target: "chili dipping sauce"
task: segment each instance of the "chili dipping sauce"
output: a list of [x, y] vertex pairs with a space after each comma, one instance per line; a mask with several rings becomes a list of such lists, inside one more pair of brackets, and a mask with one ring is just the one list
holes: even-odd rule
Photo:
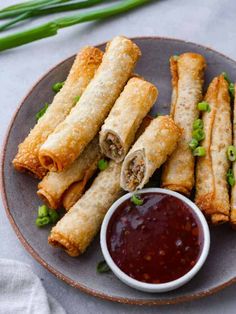
[[114, 262], [124, 273], [137, 280], [149, 283], [163, 283], [172, 281], [181, 277], [191, 270], [197, 261], [201, 253], [203, 245], [203, 231], [198, 218], [191, 208], [185, 203], [179, 199], [170, 195], [159, 193], [144, 193], [138, 195], [143, 202], [140, 206], [133, 204], [130, 199], [124, 201], [116, 210], [112, 216], [108, 224], [106, 238], [109, 252]]

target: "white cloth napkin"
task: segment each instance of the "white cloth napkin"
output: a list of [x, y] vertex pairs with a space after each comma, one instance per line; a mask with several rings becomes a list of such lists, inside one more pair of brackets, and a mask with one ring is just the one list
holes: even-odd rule
[[59, 303], [46, 292], [40, 280], [33, 272], [30, 266], [17, 261], [5, 259], [0, 259], [0, 314], [66, 314], [65, 310], [61, 307]]

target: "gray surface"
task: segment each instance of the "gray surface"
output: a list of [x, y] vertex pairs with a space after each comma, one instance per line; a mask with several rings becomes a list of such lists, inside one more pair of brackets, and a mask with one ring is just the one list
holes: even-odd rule
[[[102, 23], [88, 24], [61, 31], [59, 36], [8, 52], [2, 53], [0, 57], [1, 107], [1, 139], [2, 139], [10, 119], [19, 101], [27, 92], [29, 88], [45, 71], [58, 62], [74, 53], [85, 44], [94, 44], [107, 40], [117, 34], [124, 34], [129, 36], [148, 35], [154, 35], [176, 37], [196, 42], [210, 46], [236, 59], [236, 43], [235, 22], [236, 2], [229, 0], [225, 1], [209, 0], [193, 1], [168, 0], [155, 3], [122, 17]], [[86, 295], [74, 289], [59, 281], [40, 266], [27, 254], [17, 239], [11, 228], [1, 205], [0, 220], [1, 218], [0, 238], [1, 256], [21, 260], [30, 264], [43, 281], [46, 288], [66, 309], [68, 313], [116, 313], [138, 312], [149, 313], [181, 313], [185, 312], [192, 313], [234, 313], [236, 303], [234, 299], [235, 293], [235, 286], [228, 288], [214, 296], [189, 303], [173, 306], [145, 308], [115, 304], [97, 299]], [[8, 4], [15, 2], [8, 0]]]

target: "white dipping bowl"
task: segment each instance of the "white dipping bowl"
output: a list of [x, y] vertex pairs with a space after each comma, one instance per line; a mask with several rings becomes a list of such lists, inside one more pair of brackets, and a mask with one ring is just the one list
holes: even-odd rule
[[[170, 291], [180, 287], [192, 279], [202, 267], [207, 257], [209, 251], [210, 243], [210, 235], [208, 225], [206, 220], [204, 216], [198, 207], [190, 200], [184, 196], [176, 192], [170, 190], [158, 188], [147, 188], [138, 191], [134, 193], [128, 193], [123, 196], [116, 201], [110, 208], [104, 218], [101, 229], [100, 236], [100, 243], [103, 255], [108, 265], [114, 274], [124, 283], [131, 287], [141, 291], [149, 292], [153, 293]], [[126, 200], [132, 197], [133, 194], [142, 194], [145, 193], [160, 193], [173, 196], [181, 200], [189, 206], [196, 215], [202, 228], [203, 236], [203, 245], [202, 250], [198, 259], [196, 263], [191, 270], [181, 277], [175, 280], [169, 282], [157, 284], [148, 283], [142, 282], [130, 277], [125, 273], [116, 265], [111, 256], [108, 250], [106, 237], [107, 229], [110, 219], [120, 204], [121, 204]]]

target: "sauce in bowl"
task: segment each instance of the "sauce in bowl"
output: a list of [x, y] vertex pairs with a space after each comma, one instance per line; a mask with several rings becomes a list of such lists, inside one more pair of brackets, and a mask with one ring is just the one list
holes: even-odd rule
[[202, 251], [204, 237], [202, 228], [199, 219], [192, 209], [186, 203], [174, 196], [161, 193], [150, 193], [145, 193], [139, 194], [143, 204], [139, 206], [134, 204], [128, 199], [118, 206], [116, 210], [111, 217], [107, 227], [106, 238], [108, 250], [115, 264], [125, 273], [129, 276], [139, 281], [153, 284], [170, 282], [181, 277], [191, 270], [196, 263]]

